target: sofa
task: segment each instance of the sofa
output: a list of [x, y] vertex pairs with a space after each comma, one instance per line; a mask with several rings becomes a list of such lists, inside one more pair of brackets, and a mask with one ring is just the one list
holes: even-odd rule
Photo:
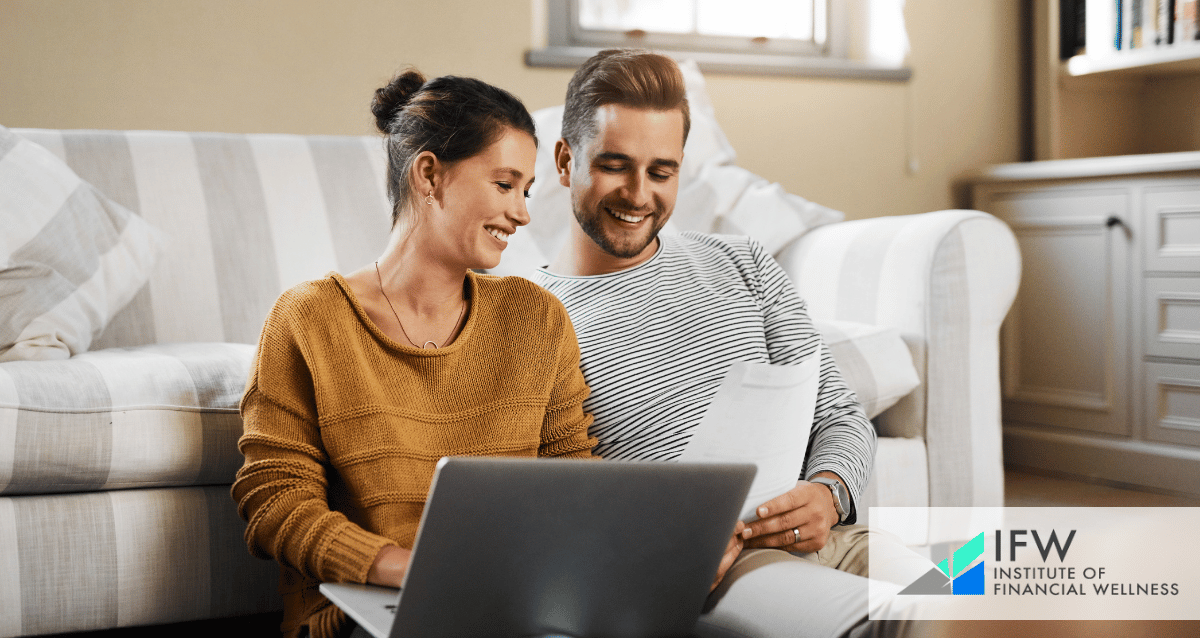
[[[124, 274], [94, 275], [74, 287], [107, 286], [98, 310], [77, 313], [98, 320], [69, 350], [51, 351], [41, 359], [0, 362], [0, 637], [81, 631], [257, 614], [279, 609], [276, 564], [250, 557], [243, 540], [244, 527], [228, 489], [242, 460], [235, 444], [241, 432], [238, 404], [262, 321], [279, 293], [300, 281], [359, 267], [382, 253], [389, 228], [382, 145], [375, 137], [24, 129], [14, 133], [77, 176], [72, 188], [83, 188], [116, 218], [122, 241], [139, 227], [146, 250], [98, 260]], [[844, 222], [823, 219], [809, 229], [796, 218], [774, 225], [730, 209], [691, 225], [760, 235], [793, 279], [848, 379], [868, 407], [880, 437], [874, 473], [858, 510], [875, 505], [941, 506], [1003, 505], [997, 332], [1016, 291], [1020, 259], [1011, 231], [994, 217], [978, 211], [945, 211]], [[498, 271], [513, 270], [538, 258], [518, 247]], [[530, 237], [554, 239], [531, 202]], [[0, 264], [0, 283], [21, 273], [15, 256]], [[77, 251], [76, 243], [46, 240], [43, 250]], [[0, 207], [0, 220], [25, 213]], [[133, 277], [125, 292], [115, 292], [122, 277]], [[805, 208], [803, 200], [785, 198], [787, 206]], [[757, 183], [760, 195], [780, 189]]]

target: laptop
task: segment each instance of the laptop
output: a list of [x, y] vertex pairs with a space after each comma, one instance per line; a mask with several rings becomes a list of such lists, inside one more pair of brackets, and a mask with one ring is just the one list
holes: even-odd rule
[[322, 584], [319, 591], [376, 638], [520, 638], [542, 636], [577, 638], [659, 638], [689, 635], [695, 624], [756, 471], [753, 464], [682, 463], [459, 457], [446, 457], [438, 463], [417, 536], [409, 569], [401, 589], [353, 584]]

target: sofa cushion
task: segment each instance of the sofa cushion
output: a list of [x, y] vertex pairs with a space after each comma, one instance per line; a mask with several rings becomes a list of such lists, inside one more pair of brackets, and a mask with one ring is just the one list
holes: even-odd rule
[[869, 418], [873, 418], [893, 405], [919, 385], [919, 379], [909, 350], [895, 328], [836, 320], [814, 321], [814, 325], [826, 341], [847, 385], [855, 391]]
[[[881, 506], [903, 508], [928, 508], [930, 504], [930, 470], [926, 442], [921, 438], [885, 437], [879, 437], [872, 474], [858, 504], [858, 512], [867, 512], [865, 517], [860, 516], [859, 523], [877, 526], [881, 521], [873, 517], [882, 515], [881, 511], [873, 508]], [[926, 527], [918, 525], [915, 529], [895, 530], [909, 546], [929, 544], [930, 540]]]
[[[694, 231], [752, 236], [773, 254], [808, 229], [843, 219], [841, 213], [785, 191], [781, 187], [735, 164], [736, 154], [718, 123], [703, 77], [694, 61], [686, 61], [680, 65], [685, 80], [691, 118], [691, 127], [680, 172], [678, 198], [671, 218], [664, 228], [664, 232]], [[558, 182], [553, 152], [561, 133], [563, 106], [558, 105], [533, 112], [539, 143], [535, 172], [536, 180], [530, 191], [529, 208], [531, 223], [513, 234], [498, 266], [490, 272], [507, 275], [527, 275], [533, 270], [550, 262], [566, 240], [572, 213], [569, 190]]]
[[246, 344], [192, 343], [105, 349], [86, 353], [64, 361], [12, 362], [0, 364], [0, 493], [15, 494], [94, 491], [122, 488], [217, 484], [230, 484], [243, 459], [235, 446], [242, 430], [238, 409], [255, 347]]
[[6, 229], [0, 235], [0, 321], [0, 361], [62, 359], [86, 351], [93, 340], [146, 282], [163, 243], [163, 236], [141, 218], [110, 199], [82, 179], [50, 151], [0, 126], [0, 227]]

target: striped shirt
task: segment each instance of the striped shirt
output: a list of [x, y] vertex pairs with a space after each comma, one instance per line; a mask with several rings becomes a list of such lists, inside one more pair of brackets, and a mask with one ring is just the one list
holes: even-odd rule
[[730, 365], [736, 361], [796, 364], [815, 352], [820, 358], [819, 389], [803, 476], [831, 470], [844, 480], [855, 503], [866, 486], [875, 452], [876, 434], [855, 396], [843, 380], [826, 345], [812, 325], [807, 310], [784, 271], [758, 243], [747, 237], [687, 233], [659, 235], [660, 246], [653, 258], [628, 270], [596, 276], [560, 276], [539, 268], [533, 279], [557, 296], [567, 308], [579, 340], [582, 370], [592, 392], [582, 407], [595, 416], [589, 434], [600, 439], [593, 453], [608, 459], [639, 460], [672, 460], [679, 456], [708, 407]]

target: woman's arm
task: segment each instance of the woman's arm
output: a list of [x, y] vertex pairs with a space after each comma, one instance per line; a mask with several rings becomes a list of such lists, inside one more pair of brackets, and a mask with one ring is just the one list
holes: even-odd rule
[[557, 311], [559, 324], [555, 376], [543, 424], [539, 456], [551, 456], [575, 458], [589, 458], [598, 440], [588, 435], [588, 429], [593, 419], [592, 415], [583, 411], [582, 405], [590, 391], [580, 369], [580, 352], [575, 332], [564, 307], [555, 299], [554, 307]]
[[313, 379], [305, 355], [302, 334], [296, 327], [300, 324], [289, 312], [284, 295], [265, 324], [241, 407], [245, 430], [238, 446], [246, 459], [231, 490], [234, 499], [239, 503], [239, 513], [248, 523], [245, 535], [251, 554], [264, 558], [272, 558], [313, 578], [329, 582], [364, 582], [384, 547], [395, 543], [361, 528], [328, 506], [328, 458], [320, 436]]

